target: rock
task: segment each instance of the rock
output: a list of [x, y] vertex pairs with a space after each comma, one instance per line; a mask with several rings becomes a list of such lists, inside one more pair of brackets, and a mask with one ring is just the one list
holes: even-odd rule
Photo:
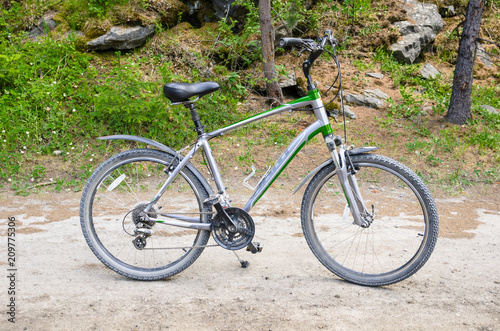
[[376, 98], [385, 100], [389, 98], [389, 96], [385, 93], [380, 90], [381, 89], [370, 90], [372, 89], [368, 89], [364, 91], [364, 95], [367, 97], [376, 97]]
[[485, 66], [489, 68], [493, 68], [493, 63], [490, 57], [486, 52], [482, 45], [478, 43], [477, 42], [476, 56]]
[[362, 95], [354, 94], [350, 93], [345, 96], [345, 102], [349, 104], [359, 105], [360, 106], [364, 106], [365, 104], [365, 97]]
[[420, 3], [415, 0], [407, 0], [403, 6], [411, 20], [396, 22], [393, 25], [399, 28], [402, 39], [396, 43], [391, 45], [391, 49], [395, 58], [399, 61], [410, 64], [414, 62], [422, 52], [435, 40], [436, 36], [443, 28], [444, 24], [442, 19], [435, 4], [425, 3]]
[[495, 114], [499, 114], [500, 112], [496, 109], [493, 107], [489, 105], [481, 105], [480, 107], [484, 109], [490, 113]]
[[345, 105], [344, 106], [344, 112], [346, 116], [347, 117], [352, 119], [356, 119], [356, 117], [355, 113], [351, 110], [349, 106]]
[[139, 26], [130, 28], [124, 27], [112, 27], [110, 31], [104, 35], [92, 40], [87, 44], [90, 50], [109, 50], [107, 49], [126, 50], [132, 49], [142, 45], [146, 42], [147, 38], [153, 35], [155, 31], [155, 24], [144, 27]]
[[55, 21], [51, 19], [41, 18], [38, 23], [28, 34], [28, 36], [35, 38], [43, 35], [47, 32], [52, 30], [58, 25]]
[[451, 6], [443, 6], [439, 8], [439, 14], [443, 17], [447, 18], [456, 16], [457, 14], [453, 5], [449, 5]]
[[294, 86], [296, 86], [297, 85], [295, 73], [293, 72], [292, 72], [286, 77], [280, 77], [278, 82], [280, 87], [283, 88]]
[[365, 98], [365, 106], [369, 107], [370, 108], [374, 108], [378, 109], [384, 107], [385, 103], [384, 101], [378, 98], [370, 96], [366, 97]]
[[427, 114], [432, 113], [433, 109], [433, 107], [431, 106], [427, 106], [422, 109], [422, 113], [420, 113], [424, 116], [429, 115]]
[[384, 75], [380, 73], [366, 73], [366, 76], [378, 79], [383, 79], [384, 77]]
[[364, 91], [364, 95], [354, 94], [349, 93], [345, 97], [346, 103], [351, 104], [373, 108], [379, 109], [385, 106], [385, 102], [384, 100], [388, 98], [388, 95], [377, 89], [378, 90], [368, 90]]
[[421, 75], [426, 79], [434, 79], [439, 75], [441, 74], [432, 64], [428, 63], [426, 64], [425, 64], [421, 71]]

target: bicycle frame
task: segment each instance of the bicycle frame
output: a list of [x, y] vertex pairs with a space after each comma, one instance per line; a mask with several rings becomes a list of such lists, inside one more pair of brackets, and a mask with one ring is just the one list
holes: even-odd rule
[[[342, 146], [337, 150], [328, 116], [318, 90], [312, 83], [309, 74], [309, 67], [322, 52], [315, 50], [304, 64], [304, 73], [307, 78], [309, 91], [307, 96], [303, 97], [250, 117], [226, 127], [207, 133], [201, 131], [194, 146], [180, 161], [174, 169], [168, 168], [168, 178], [143, 212], [147, 213], [156, 204], [169, 186], [185, 166], [192, 167], [189, 162], [200, 148], [204, 150], [209, 168], [213, 176], [217, 189], [217, 193], [209, 199], [216, 200], [223, 206], [228, 207], [229, 201], [221, 175], [209, 144], [209, 140], [256, 121], [285, 112], [308, 106], [313, 110], [316, 120], [299, 134], [286, 149], [269, 172], [261, 180], [243, 210], [249, 213], [252, 208], [306, 143], [319, 133], [321, 133], [330, 152], [336, 169], [337, 176], [344, 191], [347, 203], [346, 207], [351, 210], [355, 224], [364, 227], [369, 226], [371, 215], [367, 210], [360, 194], [354, 174], [347, 169], [346, 150]], [[174, 226], [204, 230], [210, 230], [210, 223], [200, 223], [200, 218], [177, 215], [160, 214], [170, 220], [149, 218], [149, 220]], [[144, 138], [132, 136], [107, 136], [98, 139], [128, 139], [147, 143], [178, 156], [181, 152], [175, 152], [163, 144]], [[321, 47], [324, 48], [325, 39]]]
[[[227, 195], [221, 175], [209, 144], [209, 140], [219, 136], [226, 134], [231, 131], [257, 121], [288, 111], [308, 106], [312, 108], [317, 120], [301, 132], [290, 144], [276, 162], [265, 178], [263, 178], [253, 194], [243, 209], [249, 213], [252, 208], [306, 143], [319, 133], [322, 133], [324, 137], [332, 134], [332, 130], [319, 91], [316, 89], [309, 92], [307, 96], [292, 101], [269, 110], [250, 117], [228, 126], [200, 136], [192, 149], [186, 154], [175, 168], [168, 173], [168, 178], [145, 210], [146, 214], [151, 209], [185, 166], [187, 166], [194, 155], [202, 147], [206, 156], [208, 165], [213, 176], [217, 189], [220, 196], [227, 197]], [[170, 215], [162, 214], [170, 219], [169, 220], [149, 218], [150, 220], [165, 224], [182, 227], [206, 230], [211, 229], [209, 224], [199, 223], [199, 218], [176, 215]], [[104, 140], [119, 139], [128, 139], [151, 143], [155, 146], [167, 151], [169, 149], [165, 146], [143, 138], [130, 136], [109, 136], [99, 138]]]

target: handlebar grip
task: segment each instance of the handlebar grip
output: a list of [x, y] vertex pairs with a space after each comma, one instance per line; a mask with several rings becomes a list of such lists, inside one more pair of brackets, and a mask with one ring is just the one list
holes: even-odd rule
[[288, 37], [284, 38], [281, 38], [279, 41], [279, 47], [295, 46], [299, 46], [303, 45], [304, 41], [300, 38], [295, 38]]

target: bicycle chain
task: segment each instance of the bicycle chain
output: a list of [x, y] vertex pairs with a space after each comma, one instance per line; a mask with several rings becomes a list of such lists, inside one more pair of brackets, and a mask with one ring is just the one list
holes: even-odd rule
[[163, 250], [180, 249], [184, 249], [199, 248], [216, 247], [220, 246], [216, 244], [211, 244], [213, 245], [194, 246], [182, 247], [160, 248], [144, 248], [141, 250]]
[[[202, 248], [213, 247], [217, 247], [220, 245], [216, 244], [211, 244], [213, 245], [192, 246], [180, 247], [159, 248], [144, 248], [141, 250], [164, 250], [183, 249]], [[190, 215], [194, 214], [207, 215], [213, 215], [216, 213], [212, 212], [203, 212], [195, 213], [197, 212], [193, 212], [191, 213], [177, 213], [175, 214], [184, 215]]]

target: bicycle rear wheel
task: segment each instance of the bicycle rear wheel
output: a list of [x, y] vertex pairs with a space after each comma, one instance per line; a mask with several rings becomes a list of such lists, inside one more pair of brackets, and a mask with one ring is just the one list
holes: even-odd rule
[[[180, 228], [153, 222], [145, 222], [140, 219], [140, 214], [148, 203], [152, 200], [169, 175], [164, 172], [174, 157], [170, 154], [156, 150], [146, 149], [139, 149], [124, 152], [113, 156], [96, 169], [83, 191], [80, 209], [81, 224], [84, 236], [93, 253], [108, 267], [114, 271], [127, 277], [140, 280], [157, 280], [177, 274], [192, 264], [201, 254], [209, 238], [210, 231]], [[203, 223], [209, 222], [211, 209], [202, 203], [209, 195], [201, 183], [202, 179], [185, 167], [147, 215], [161, 219], [163, 214], [174, 214], [194, 218]], [[143, 235], [149, 231], [151, 235]]]
[[369, 227], [365, 228], [355, 225], [340, 184], [335, 175], [335, 168], [332, 163], [319, 171], [311, 181], [304, 195], [301, 210], [302, 225], [305, 237], [313, 253], [325, 267], [338, 276], [353, 283], [370, 286], [381, 286], [398, 282], [412, 275], [423, 266], [433, 251], [438, 235], [438, 218], [436, 206], [429, 191], [421, 179], [405, 166], [389, 158], [372, 154], [352, 155], [351, 160], [357, 172], [356, 177], [362, 197], [369, 212], [373, 214], [373, 221]]

